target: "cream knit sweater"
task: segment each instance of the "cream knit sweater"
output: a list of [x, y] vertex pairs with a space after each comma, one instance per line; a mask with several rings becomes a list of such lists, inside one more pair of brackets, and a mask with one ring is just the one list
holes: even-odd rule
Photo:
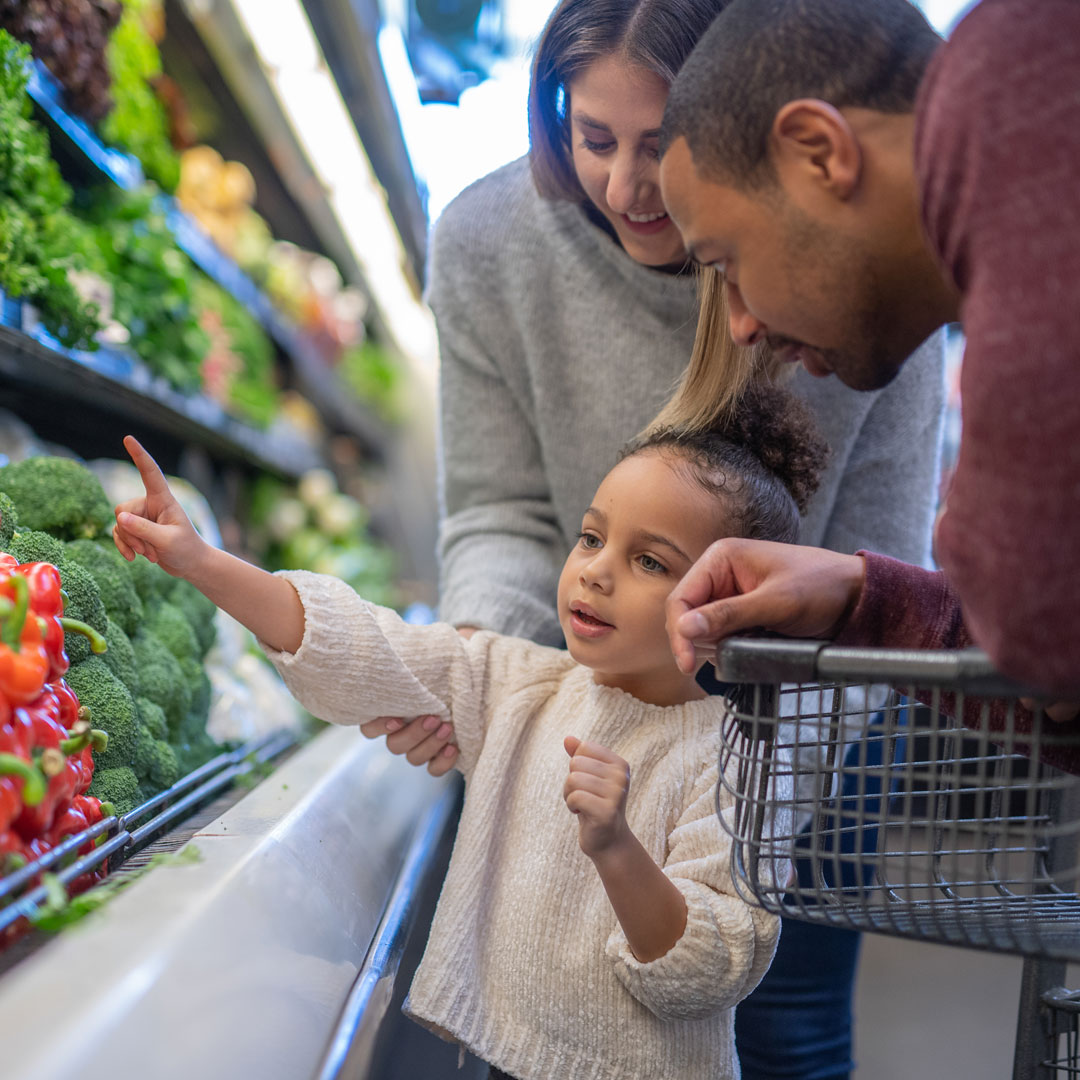
[[[337, 579], [303, 572], [285, 572], [305, 605], [305, 639], [295, 655], [266, 650], [296, 697], [315, 715], [337, 724], [356, 724], [380, 715], [438, 714], [454, 722], [467, 793], [455, 846], [425, 953], [406, 1006], [415, 1019], [466, 1045], [475, 1055], [523, 1080], [721, 1080], [740, 1076], [733, 1038], [733, 1006], [753, 990], [771, 962], [779, 932], [778, 920], [738, 898], [730, 874], [730, 843], [716, 818], [719, 730], [726, 714], [723, 701], [715, 698], [669, 707], [651, 706], [620, 690], [601, 686], [565, 652], [485, 631], [465, 641], [450, 625], [407, 626], [393, 612], [367, 603]], [[634, 959], [591, 861], [578, 848], [578, 825], [561, 796], [569, 765], [562, 741], [569, 733], [600, 743], [626, 759], [632, 770], [626, 816], [633, 832], [684, 895], [688, 910], [687, 930], [668, 954], [647, 964]]]

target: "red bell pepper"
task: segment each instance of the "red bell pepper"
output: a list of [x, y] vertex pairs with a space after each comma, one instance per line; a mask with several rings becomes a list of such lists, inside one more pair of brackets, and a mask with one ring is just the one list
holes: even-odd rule
[[15, 570], [5, 576], [0, 572], [0, 599], [6, 601], [7, 612], [0, 623], [0, 692], [12, 704], [26, 704], [37, 697], [48, 675], [50, 664], [42, 640], [42, 634], [35, 617], [31, 617], [29, 589], [26, 578]]

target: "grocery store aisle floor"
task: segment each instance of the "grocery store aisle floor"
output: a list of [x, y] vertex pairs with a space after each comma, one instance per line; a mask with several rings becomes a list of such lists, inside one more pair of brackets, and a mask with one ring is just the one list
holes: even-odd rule
[[1011, 1080], [1012, 1056], [1022, 964], [1020, 958], [908, 941], [876, 935], [865, 935], [856, 993], [856, 1080]]

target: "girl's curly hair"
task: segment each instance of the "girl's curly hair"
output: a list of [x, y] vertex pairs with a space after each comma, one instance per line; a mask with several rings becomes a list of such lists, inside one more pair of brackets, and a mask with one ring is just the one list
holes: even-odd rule
[[733, 536], [787, 542], [798, 541], [800, 519], [817, 487], [829, 451], [805, 405], [781, 387], [761, 381], [748, 387], [730, 412], [707, 428], [661, 426], [650, 428], [626, 446], [619, 460], [653, 449], [682, 458], [690, 468], [692, 476], [707, 491], [722, 500]]

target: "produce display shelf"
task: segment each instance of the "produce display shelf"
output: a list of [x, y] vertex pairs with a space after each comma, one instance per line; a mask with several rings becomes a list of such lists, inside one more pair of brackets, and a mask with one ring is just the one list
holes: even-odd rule
[[[42, 872], [53, 872], [61, 884], [66, 886], [81, 875], [96, 869], [107, 861], [113, 871], [166, 829], [180, 822], [198, 806], [294, 746], [298, 738], [294, 731], [284, 730], [268, 734], [238, 748], [221, 754], [178, 781], [168, 789], [121, 816], [111, 816], [68, 838], [38, 859], [0, 879], [0, 926], [0, 934], [23, 918], [31, 918], [50, 895], [47, 884], [31, 885]], [[63, 861], [87, 842], [100, 839], [93, 851], [65, 865]]]
[[[163, 195], [159, 198], [178, 246], [191, 258], [195, 265], [246, 308], [293, 363], [302, 388], [324, 415], [356, 436], [370, 453], [381, 454], [390, 436], [389, 429], [357, 399], [350, 399], [314, 342], [277, 309], [271, 300], [234, 261], [224, 254], [193, 217], [185, 212], [171, 196]], [[125, 190], [137, 189], [146, 181], [140, 164], [135, 157], [106, 145], [87, 123], [67, 110], [61, 85], [39, 60], [31, 63], [28, 94], [64, 138], [67, 149], [77, 154], [96, 174]]]
[[[20, 327], [22, 306], [5, 300], [0, 325], [0, 376], [4, 389], [25, 391], [55, 411], [62, 409], [72, 426], [88, 413], [107, 417], [114, 423], [136, 425], [142, 430], [149, 427], [186, 443], [199, 444], [219, 458], [239, 461], [291, 480], [324, 463], [322, 455], [308, 443], [277, 428], [262, 433], [227, 414], [218, 403], [203, 394], [185, 395], [151, 372], [133, 355], [103, 348], [95, 353], [66, 350], [40, 328], [25, 333]], [[117, 428], [116, 441], [124, 433]]]

